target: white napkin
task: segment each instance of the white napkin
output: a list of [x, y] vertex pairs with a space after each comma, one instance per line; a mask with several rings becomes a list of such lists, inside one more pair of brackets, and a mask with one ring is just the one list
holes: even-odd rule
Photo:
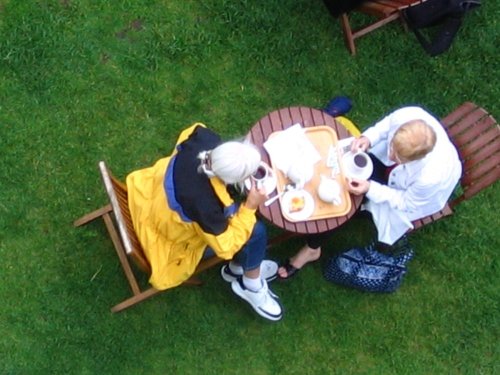
[[345, 153], [349, 151], [351, 147], [351, 145], [355, 138], [354, 137], [350, 137], [348, 138], [340, 139], [337, 145], [342, 149], [343, 153]]
[[274, 165], [284, 173], [286, 174], [292, 165], [298, 161], [312, 166], [322, 158], [314, 146], [305, 134], [305, 129], [299, 124], [295, 124], [290, 127], [282, 131], [277, 132], [263, 144], [264, 147], [268, 153]]

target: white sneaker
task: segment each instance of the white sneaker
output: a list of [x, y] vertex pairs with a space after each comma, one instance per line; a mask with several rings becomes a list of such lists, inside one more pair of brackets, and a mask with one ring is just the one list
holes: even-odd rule
[[[272, 281], [277, 278], [278, 265], [276, 262], [269, 260], [262, 260], [260, 267], [260, 277], [268, 282]], [[221, 275], [223, 279], [227, 282], [232, 282], [234, 281], [244, 273], [234, 273], [230, 268], [228, 263], [221, 268]]]
[[273, 321], [277, 321], [281, 319], [283, 315], [282, 307], [281, 306], [276, 295], [270, 291], [266, 281], [262, 280], [263, 285], [261, 289], [255, 292], [246, 288], [240, 276], [230, 284], [235, 294], [236, 294], [249, 303], [258, 314], [263, 317]]

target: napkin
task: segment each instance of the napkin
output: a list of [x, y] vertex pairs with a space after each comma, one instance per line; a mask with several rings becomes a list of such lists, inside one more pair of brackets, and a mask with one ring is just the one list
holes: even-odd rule
[[286, 174], [289, 170], [291, 165], [299, 161], [313, 167], [315, 163], [321, 160], [321, 156], [312, 143], [305, 134], [305, 129], [299, 124], [295, 124], [290, 127], [282, 131], [275, 132], [263, 145], [270, 157], [274, 165], [284, 173]]
[[343, 153], [345, 153], [349, 151], [351, 147], [351, 145], [355, 138], [354, 137], [350, 137], [348, 138], [340, 139], [337, 145], [342, 149]]

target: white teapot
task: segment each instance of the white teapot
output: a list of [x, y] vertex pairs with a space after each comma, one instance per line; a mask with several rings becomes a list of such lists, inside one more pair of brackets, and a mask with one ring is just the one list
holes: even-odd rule
[[327, 177], [321, 174], [321, 180], [319, 186], [318, 184], [317, 192], [320, 199], [325, 202], [331, 203], [335, 205], [339, 205], [342, 203], [341, 192], [341, 187], [339, 183], [335, 180]]
[[291, 164], [286, 174], [289, 179], [294, 183], [297, 188], [303, 188], [306, 183], [312, 179], [314, 171], [313, 166], [299, 159], [300, 160], [295, 160], [295, 162]]

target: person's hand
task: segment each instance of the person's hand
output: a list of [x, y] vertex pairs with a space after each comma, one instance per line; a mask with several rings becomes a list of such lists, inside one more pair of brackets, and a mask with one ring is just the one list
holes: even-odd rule
[[351, 152], [356, 153], [354, 152], [362, 151], [366, 152], [369, 148], [370, 147], [370, 143], [369, 139], [365, 136], [360, 136], [359, 138], [355, 138], [351, 144]]
[[360, 195], [364, 194], [368, 191], [370, 186], [370, 182], [368, 180], [364, 180], [355, 178], [350, 178], [352, 179], [347, 179], [347, 188], [349, 192], [355, 195]]
[[255, 181], [254, 182], [252, 178], [251, 181], [251, 187], [249, 191], [248, 192], [247, 197], [245, 202], [245, 206], [250, 209], [255, 210], [268, 198], [264, 187], [257, 188]]

